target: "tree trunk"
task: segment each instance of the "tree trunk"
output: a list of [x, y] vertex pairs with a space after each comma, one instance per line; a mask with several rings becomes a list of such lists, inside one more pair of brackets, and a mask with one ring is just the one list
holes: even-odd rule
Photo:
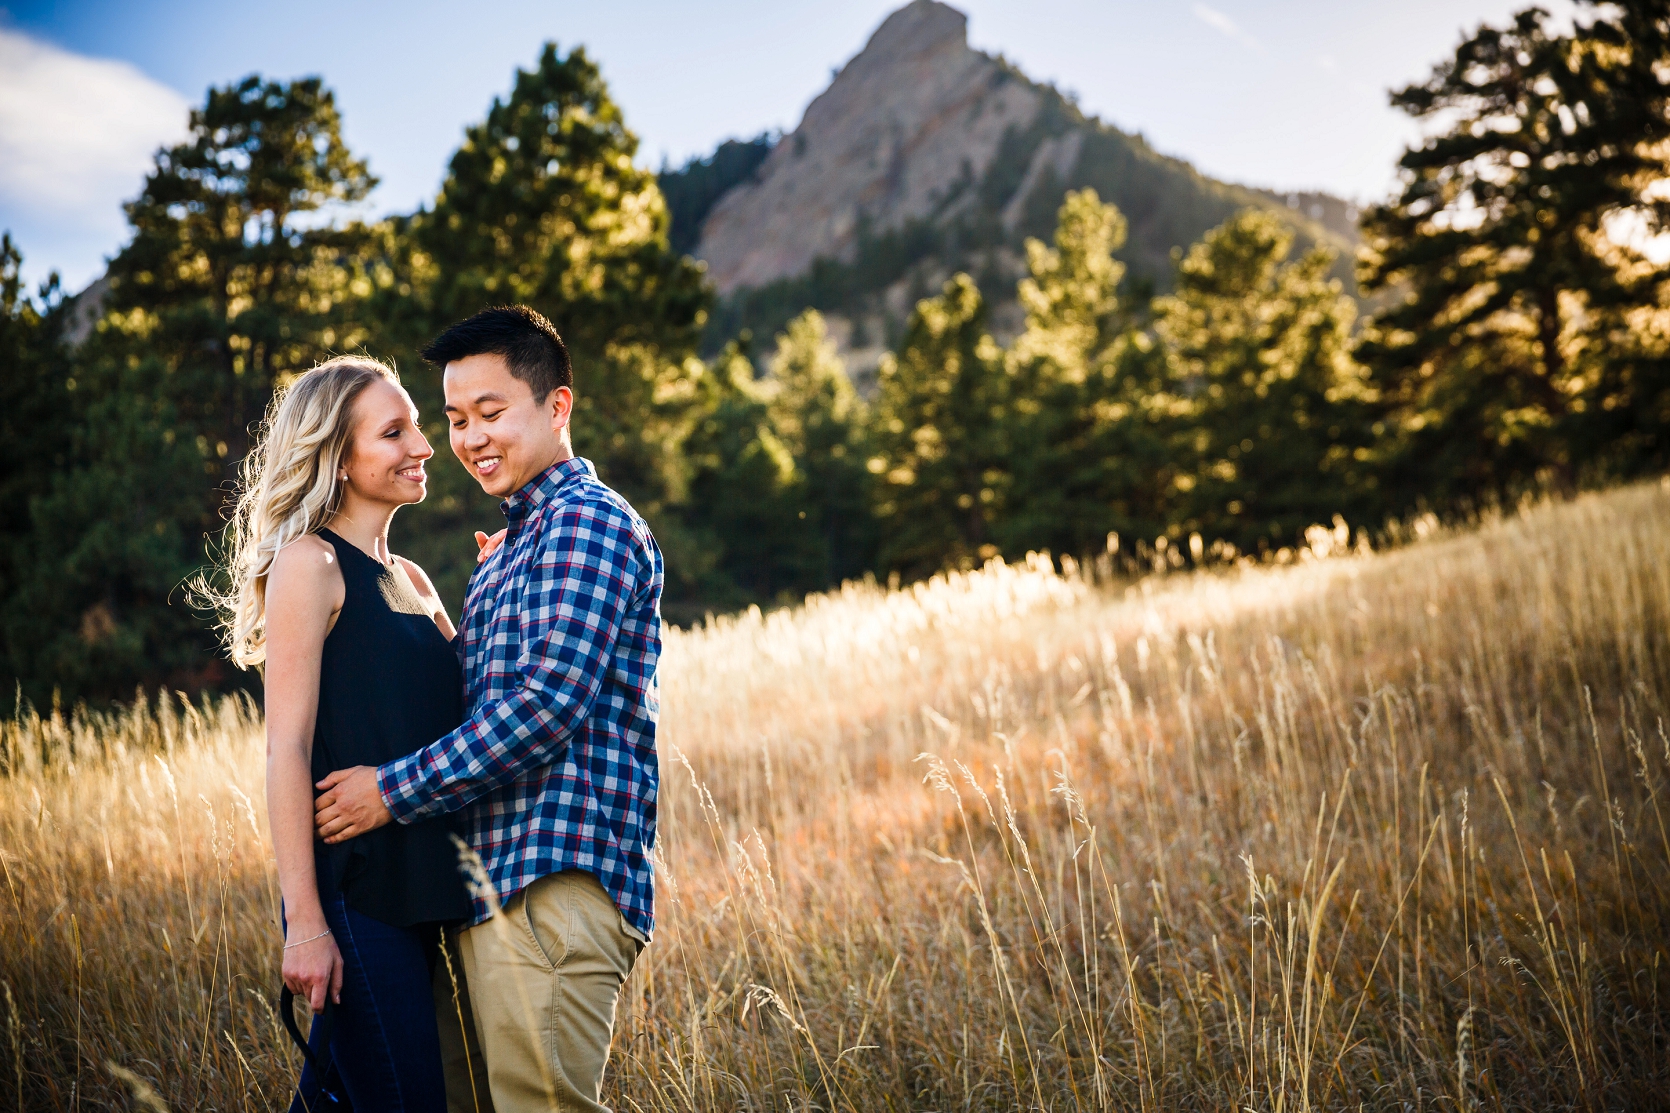
[[[1537, 392], [1555, 427], [1562, 425], [1569, 409], [1569, 400], [1559, 386], [1559, 381], [1564, 372], [1564, 358], [1559, 346], [1562, 325], [1558, 301], [1559, 289], [1545, 288], [1538, 292], [1538, 314], [1537, 329], [1543, 364], [1541, 376], [1536, 377]], [[1575, 484], [1569, 457], [1548, 460], [1557, 490], [1563, 496], [1574, 494]]]

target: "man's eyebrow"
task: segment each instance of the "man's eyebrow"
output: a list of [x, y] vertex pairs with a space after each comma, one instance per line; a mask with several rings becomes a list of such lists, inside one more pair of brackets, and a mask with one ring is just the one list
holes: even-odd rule
[[[478, 406], [487, 402], [505, 402], [506, 398], [498, 393], [488, 392], [474, 398], [471, 404]], [[461, 409], [458, 405], [449, 402], [444, 405], [444, 411], [452, 412]]]

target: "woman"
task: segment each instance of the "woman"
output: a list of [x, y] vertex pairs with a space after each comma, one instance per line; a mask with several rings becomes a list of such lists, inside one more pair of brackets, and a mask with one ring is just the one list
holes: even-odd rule
[[[320, 1108], [320, 1088], [348, 1101], [357, 1112], [442, 1113], [446, 1099], [430, 984], [442, 923], [466, 918], [469, 908], [447, 822], [390, 825], [334, 847], [314, 842], [314, 785], [333, 769], [380, 764], [425, 746], [454, 729], [463, 719], [461, 670], [451, 642], [455, 629], [423, 570], [388, 550], [388, 528], [396, 510], [426, 497], [425, 462], [434, 454], [417, 425], [417, 412], [391, 368], [366, 357], [338, 357], [309, 370], [275, 398], [263, 436], [245, 464], [243, 488], [230, 529], [233, 591], [224, 601], [232, 660], [241, 667], [263, 664], [268, 751], [267, 803], [284, 904], [283, 983], [320, 1013], [329, 999], [335, 1009], [326, 1079], [305, 1068], [293, 1112]], [[312, 1053], [322, 1061], [324, 1025], [315, 1025]]]

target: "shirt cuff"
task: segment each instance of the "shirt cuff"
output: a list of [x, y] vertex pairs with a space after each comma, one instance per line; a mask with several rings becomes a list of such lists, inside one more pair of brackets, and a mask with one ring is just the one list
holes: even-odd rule
[[393, 818], [402, 825], [423, 818], [436, 809], [423, 793], [418, 760], [419, 754], [413, 754], [380, 766], [377, 771], [379, 793]]

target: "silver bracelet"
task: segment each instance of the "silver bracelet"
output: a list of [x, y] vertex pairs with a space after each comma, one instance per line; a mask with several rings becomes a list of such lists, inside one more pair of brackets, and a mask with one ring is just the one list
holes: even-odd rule
[[285, 944], [282, 949], [286, 950], [321, 939], [332, 934], [328, 928], [318, 935], [292, 943]]

